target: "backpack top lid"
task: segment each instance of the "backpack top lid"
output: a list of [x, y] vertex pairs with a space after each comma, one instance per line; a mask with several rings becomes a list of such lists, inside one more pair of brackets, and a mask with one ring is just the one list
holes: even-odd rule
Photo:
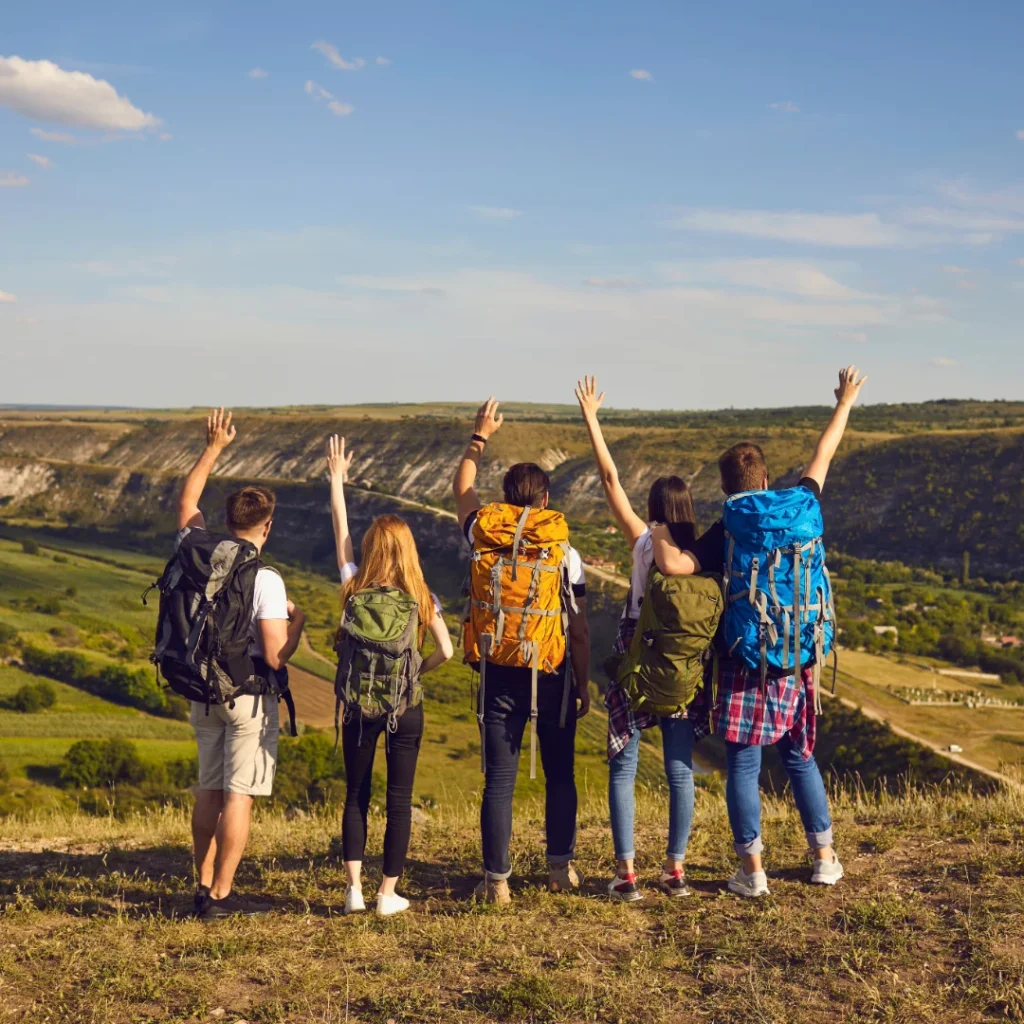
[[181, 539], [176, 554], [179, 567], [183, 575], [195, 589], [203, 592], [208, 599], [216, 595], [235, 568], [258, 559], [259, 554], [252, 542], [227, 534], [219, 534], [200, 529], [190, 529]]
[[347, 599], [341, 628], [356, 639], [384, 644], [399, 642], [412, 622], [418, 622], [418, 603], [414, 597], [394, 587], [370, 587], [354, 593]]
[[[478, 510], [472, 533], [477, 545], [486, 548], [512, 548], [524, 507], [494, 501]], [[521, 534], [521, 542], [535, 546], [546, 546], [569, 542], [568, 525], [563, 514], [555, 510], [531, 507]]]
[[769, 551], [799, 543], [803, 544], [821, 536], [824, 528], [819, 499], [807, 487], [795, 487], [782, 490], [768, 490], [744, 492], [730, 496], [724, 503], [723, 524], [726, 531], [741, 546], [752, 550]]

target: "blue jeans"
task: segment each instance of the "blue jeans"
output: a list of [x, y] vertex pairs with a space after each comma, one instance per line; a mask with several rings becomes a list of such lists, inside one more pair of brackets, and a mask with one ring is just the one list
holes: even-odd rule
[[[692, 722], [685, 719], [660, 718], [666, 775], [669, 785], [669, 835], [666, 855], [669, 860], [684, 861], [694, 813], [694, 788], [692, 764], [693, 736]], [[629, 742], [609, 763], [609, 807], [616, 860], [628, 860], [635, 858], [634, 839], [635, 799], [634, 787], [639, 755], [640, 730], [634, 730]]]
[[[726, 742], [727, 770], [726, 799], [729, 819], [734, 838], [734, 849], [739, 856], [761, 854], [763, 847], [761, 838], [759, 780], [762, 758], [762, 746]], [[775, 744], [790, 781], [795, 801], [803, 823], [809, 847], [813, 850], [826, 848], [832, 845], [833, 839], [829, 806], [821, 774], [813, 757], [806, 760], [794, 748], [787, 735]]]

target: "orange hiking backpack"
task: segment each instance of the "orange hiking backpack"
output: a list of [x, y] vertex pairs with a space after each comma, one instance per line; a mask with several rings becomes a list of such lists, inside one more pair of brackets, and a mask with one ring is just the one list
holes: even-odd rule
[[[473, 542], [469, 579], [469, 603], [464, 624], [465, 661], [480, 664], [479, 716], [481, 724], [487, 663], [532, 669], [531, 710], [531, 779], [536, 775], [537, 673], [555, 673], [568, 658], [568, 607], [574, 604], [568, 584], [569, 531], [564, 515], [555, 511], [493, 502], [479, 510], [472, 530]], [[567, 662], [561, 725], [565, 718], [570, 681]]]

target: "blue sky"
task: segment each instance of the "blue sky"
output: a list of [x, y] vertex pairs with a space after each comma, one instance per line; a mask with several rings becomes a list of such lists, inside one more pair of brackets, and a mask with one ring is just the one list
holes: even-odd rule
[[41, 3], [0, 11], [0, 350], [4, 365], [0, 401], [149, 405], [331, 403], [503, 397], [570, 402], [576, 377], [597, 372], [612, 405], [690, 408], [811, 404], [828, 399], [835, 367], [853, 361], [870, 371], [870, 402], [961, 396], [1022, 398], [1024, 285], [1024, 10], [1016, 3], [539, 3], [233, 3]]

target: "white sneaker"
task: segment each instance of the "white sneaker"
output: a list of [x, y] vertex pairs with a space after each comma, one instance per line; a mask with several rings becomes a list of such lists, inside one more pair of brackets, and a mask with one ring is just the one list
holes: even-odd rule
[[378, 894], [376, 905], [376, 912], [378, 916], [391, 916], [402, 912], [408, 910], [410, 905], [409, 900], [395, 893], [390, 894]]
[[834, 853], [831, 862], [815, 858], [811, 884], [834, 885], [844, 877], [844, 869]]
[[766, 874], [762, 871], [748, 874], [740, 867], [728, 881], [728, 887], [730, 891], [747, 898], [755, 898], [769, 894]]
[[347, 889], [343, 913], [346, 915], [366, 910], [361, 888], [356, 888], [351, 886]]

